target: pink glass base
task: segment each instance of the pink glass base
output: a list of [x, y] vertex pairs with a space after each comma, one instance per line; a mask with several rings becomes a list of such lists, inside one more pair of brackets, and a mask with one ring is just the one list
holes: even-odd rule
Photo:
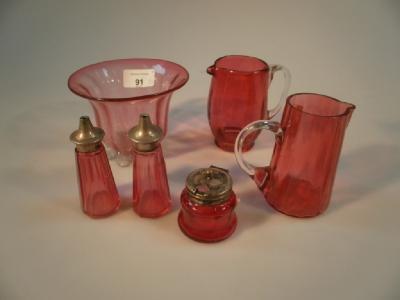
[[139, 210], [134, 208], [135, 213], [138, 215], [143, 218], [159, 218], [169, 213], [171, 209], [170, 206], [162, 211], [158, 211], [152, 214], [150, 213], [145, 213]]
[[[234, 147], [235, 143], [231, 144], [233, 143], [219, 142], [218, 140], [214, 140], [215, 144], [221, 149], [228, 152], [234, 152]], [[254, 145], [254, 141], [253, 143], [243, 144], [242, 152], [246, 152], [252, 149]]]
[[171, 208], [171, 200], [165, 163], [161, 147], [157, 147], [154, 151], [148, 152], [139, 152], [135, 150], [132, 151], [133, 163], [133, 169], [132, 202], [134, 211], [141, 217], [152, 218], [160, 217], [168, 213]]
[[102, 214], [91, 214], [90, 212], [83, 210], [84, 213], [88, 216], [94, 219], [99, 219], [108, 217], [114, 214], [118, 211], [120, 207], [120, 203], [118, 203], [118, 205], [114, 208], [106, 213]]
[[222, 230], [212, 232], [208, 231], [204, 232], [204, 230], [196, 230], [190, 227], [185, 224], [184, 219], [183, 212], [181, 211], [178, 216], [178, 223], [181, 230], [185, 235], [194, 240], [200, 242], [209, 243], [218, 242], [226, 239], [232, 235], [236, 229], [237, 225], [237, 218], [234, 212], [230, 224]]
[[79, 152], [75, 150], [78, 183], [80, 195], [82, 211], [87, 215], [94, 218], [99, 218], [108, 216], [116, 212], [120, 205], [119, 195], [115, 184], [110, 166], [103, 146], [102, 145], [94, 152]]
[[275, 210], [287, 216], [297, 218], [311, 218], [316, 217], [322, 214], [326, 211], [327, 207], [327, 206], [321, 210], [319, 211], [313, 211], [313, 213], [310, 213], [298, 211], [292, 211], [294, 212], [284, 210], [277, 206], [267, 200], [265, 201]]

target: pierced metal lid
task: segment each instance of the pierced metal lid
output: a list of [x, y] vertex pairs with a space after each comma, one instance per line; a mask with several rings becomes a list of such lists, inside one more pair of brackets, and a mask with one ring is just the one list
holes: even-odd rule
[[81, 116], [79, 122], [79, 128], [70, 134], [70, 139], [76, 146], [77, 151], [82, 152], [92, 152], [96, 150], [99, 146], [105, 134], [103, 129], [93, 126], [88, 116]]
[[186, 182], [186, 187], [189, 193], [191, 200], [197, 203], [202, 204], [207, 204], [212, 205], [222, 203], [228, 199], [232, 191], [232, 179], [227, 170], [215, 166], [211, 166], [208, 168], [204, 168], [195, 170], [188, 175]]
[[142, 152], [148, 152], [154, 150], [157, 146], [160, 140], [162, 139], [163, 135], [162, 129], [158, 126], [152, 123], [149, 114], [141, 114], [140, 116], [138, 125], [134, 127], [128, 132], [128, 136], [131, 140], [135, 149]]

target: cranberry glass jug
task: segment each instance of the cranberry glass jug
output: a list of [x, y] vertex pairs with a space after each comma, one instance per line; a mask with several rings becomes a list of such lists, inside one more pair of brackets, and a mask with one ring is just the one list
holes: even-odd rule
[[157, 59], [121, 59], [102, 62], [84, 67], [75, 72], [69, 77], [68, 86], [71, 91], [84, 99], [88, 99], [94, 110], [96, 123], [99, 127], [103, 128], [106, 134], [104, 140], [107, 149], [107, 153], [110, 159], [116, 158], [117, 163], [121, 166], [130, 165], [132, 145], [127, 136], [128, 130], [138, 123], [140, 113], [147, 112], [155, 123], [162, 128], [164, 135], [167, 131], [167, 119], [170, 99], [174, 91], [182, 87], [188, 81], [188, 73], [182, 66], [168, 61]]
[[[257, 58], [248, 56], [236, 55], [232, 55], [218, 58], [213, 65], [206, 70], [212, 77], [208, 103], [208, 117], [211, 130], [214, 136], [216, 145], [222, 149], [228, 151], [233, 152], [236, 138], [241, 129], [251, 122], [261, 119], [270, 119], [279, 111], [283, 102], [287, 95], [290, 83], [290, 73], [286, 68], [280, 65], [269, 65], [265, 62]], [[276, 71], [282, 71], [284, 76], [284, 83], [280, 101], [275, 108], [268, 110], [268, 90], [272, 79]], [[249, 150], [253, 145], [256, 138], [256, 133], [248, 137], [243, 145], [244, 150]]]
[[[267, 201], [277, 210], [288, 215], [298, 217], [310, 217], [315, 216], [323, 212], [329, 204], [337, 166], [346, 129], [355, 106], [324, 95], [305, 93], [292, 95], [287, 99], [281, 123], [262, 120], [251, 123], [242, 130], [237, 138], [235, 146], [235, 153], [238, 164], [256, 183], [263, 193]], [[271, 162], [269, 167], [254, 167], [243, 159], [242, 154], [243, 142], [247, 135], [260, 130], [267, 129], [273, 132], [276, 140]]]

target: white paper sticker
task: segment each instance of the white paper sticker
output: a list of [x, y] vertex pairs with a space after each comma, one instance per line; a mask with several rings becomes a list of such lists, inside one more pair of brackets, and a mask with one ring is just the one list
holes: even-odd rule
[[123, 70], [123, 87], [128, 88], [135, 88], [150, 87], [154, 86], [155, 80], [155, 70], [153, 69], [125, 69], [127, 70]]

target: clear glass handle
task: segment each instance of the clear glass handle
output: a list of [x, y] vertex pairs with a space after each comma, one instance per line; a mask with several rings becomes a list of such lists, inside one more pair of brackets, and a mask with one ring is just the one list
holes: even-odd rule
[[285, 67], [281, 65], [276, 64], [270, 66], [271, 70], [270, 75], [270, 82], [271, 82], [274, 75], [277, 71], [282, 71], [284, 78], [284, 82], [282, 91], [280, 99], [278, 103], [273, 109], [269, 110], [267, 109], [265, 117], [266, 119], [270, 119], [276, 115], [280, 110], [281, 109], [288, 94], [291, 81], [291, 75], [289, 70]]
[[[266, 179], [267, 181], [269, 167], [257, 167], [248, 162], [244, 159], [242, 151], [243, 143], [247, 136], [253, 132], [258, 131], [262, 129], [266, 129], [274, 133], [275, 137], [275, 142], [281, 142], [282, 132], [281, 128], [280, 123], [272, 121], [263, 120], [259, 120], [251, 123], [242, 129], [238, 135], [236, 140], [234, 149], [237, 162], [242, 170], [247, 173], [250, 177], [255, 179], [258, 186], [260, 187], [265, 184]], [[257, 171], [260, 171], [264, 174], [262, 179], [254, 177], [261, 174]]]

